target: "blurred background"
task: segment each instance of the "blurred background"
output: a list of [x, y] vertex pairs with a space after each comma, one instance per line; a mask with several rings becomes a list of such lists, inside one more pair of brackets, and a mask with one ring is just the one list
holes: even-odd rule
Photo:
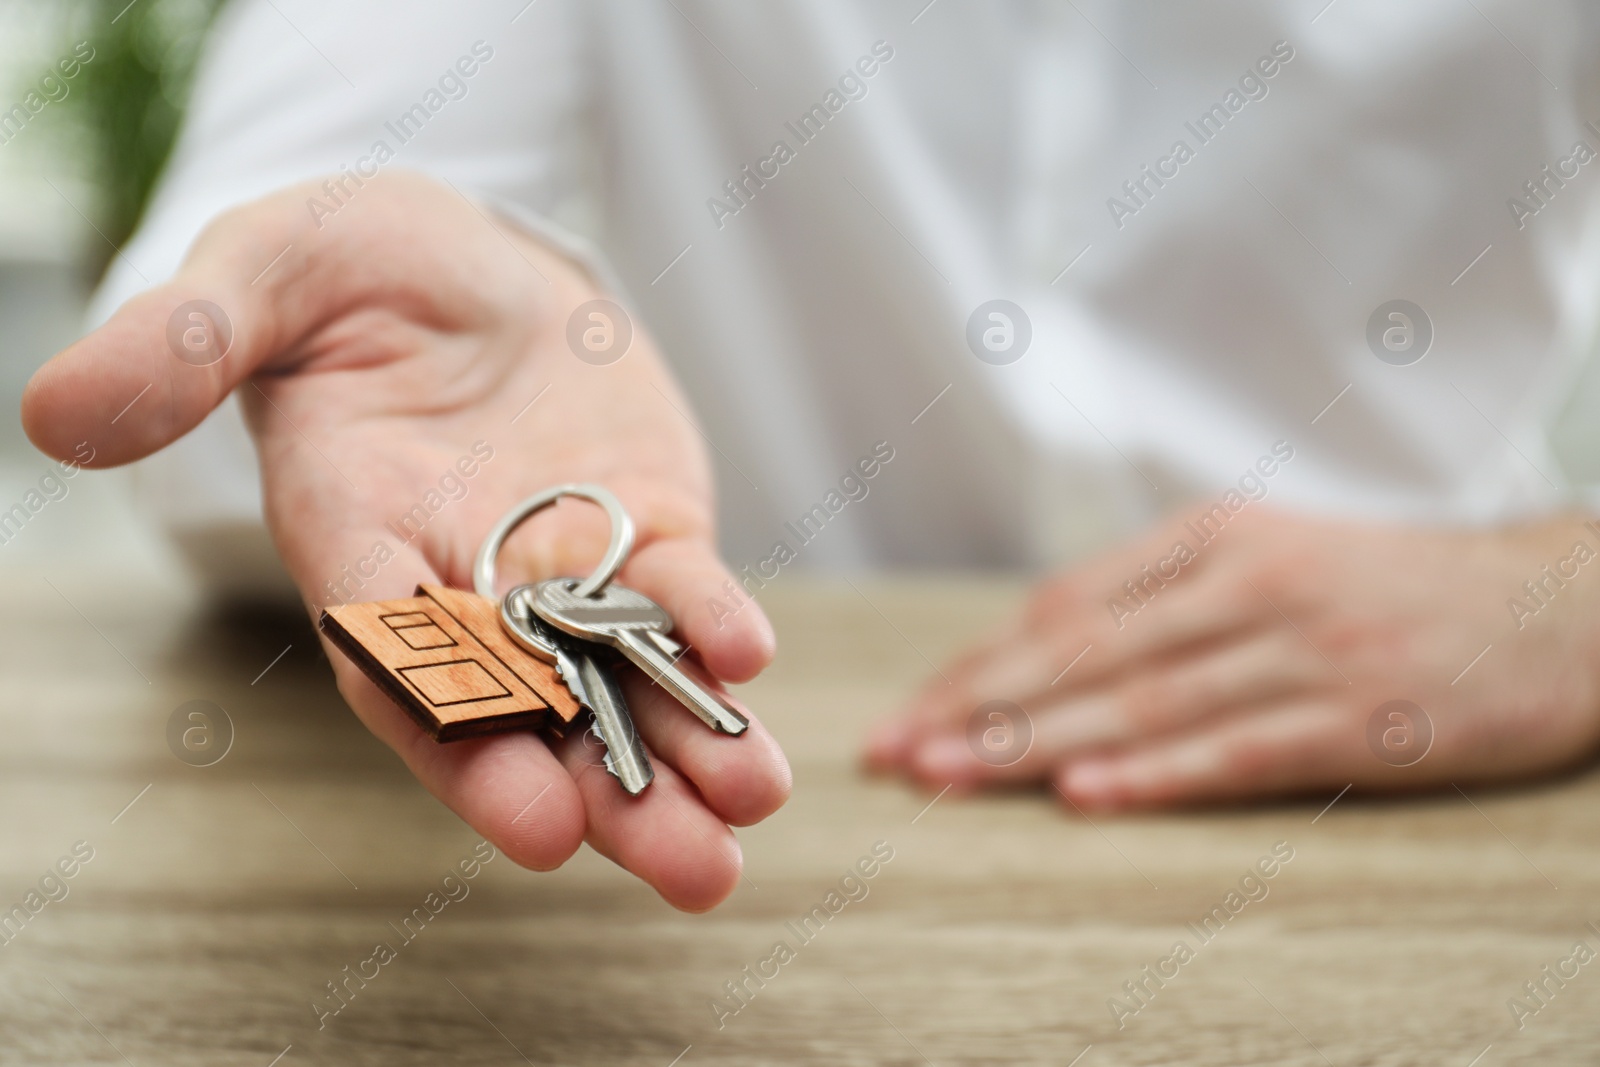
[[[49, 468], [49, 462], [29, 445], [16, 416], [21, 389], [37, 366], [84, 331], [84, 306], [107, 263], [135, 227], [179, 128], [203, 38], [222, 0], [0, 0], [0, 405], [0, 511], [13, 505]], [[113, 471], [75, 478], [68, 499], [51, 504], [15, 538], [0, 544], [0, 569], [58, 561], [121, 567], [176, 568], [175, 558], [139, 514], [127, 471]], [[1556, 429], [1554, 446], [1573, 482], [1600, 483], [1600, 370], [1592, 363]], [[83, 41], [95, 56], [70, 79], [44, 83]], [[31, 93], [48, 102], [19, 126], [14, 118]]]
[[[22, 387], [39, 364], [83, 332], [84, 305], [106, 264], [134, 227], [178, 130], [200, 42], [221, 0], [0, 0], [0, 404], [0, 510], [15, 503], [51, 464], [26, 441], [17, 414]], [[52, 503], [12, 539], [0, 545], [0, 566], [35, 565], [76, 558], [114, 567], [171, 568], [173, 560], [139, 516], [126, 472], [107, 472], [73, 478], [67, 499]], [[70, 78], [61, 78], [57, 62], [72, 55], [84, 41], [95, 57]]]

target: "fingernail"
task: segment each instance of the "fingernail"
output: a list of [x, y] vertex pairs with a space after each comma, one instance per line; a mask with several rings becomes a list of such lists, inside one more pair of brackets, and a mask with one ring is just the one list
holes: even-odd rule
[[1070, 795], [1099, 805], [1111, 802], [1117, 790], [1118, 776], [1108, 763], [1086, 763], [1072, 765], [1065, 774], [1064, 790]]
[[931, 740], [919, 748], [914, 757], [914, 762], [920, 772], [931, 777], [955, 779], [966, 775], [972, 768], [973, 756], [965, 740], [961, 738], [943, 737]]

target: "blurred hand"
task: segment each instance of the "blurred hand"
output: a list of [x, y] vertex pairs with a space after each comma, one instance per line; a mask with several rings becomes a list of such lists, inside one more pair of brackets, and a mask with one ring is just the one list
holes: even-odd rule
[[[624, 359], [602, 367], [580, 360], [568, 346], [567, 319], [580, 304], [603, 295], [578, 267], [442, 186], [415, 175], [372, 180], [318, 227], [307, 206], [316, 187], [290, 188], [220, 217], [203, 233], [175, 279], [126, 303], [106, 325], [58, 355], [33, 378], [23, 401], [24, 426], [42, 451], [65, 458], [85, 439], [95, 448], [94, 466], [116, 465], [146, 456], [189, 431], [237, 386], [259, 451], [268, 524], [288, 568], [313, 609], [331, 600], [326, 588], [385, 541], [398, 552], [359, 592], [364, 601], [409, 596], [421, 580], [471, 588], [471, 562], [487, 529], [516, 501], [556, 482], [599, 481], [619, 495], [639, 527], [635, 551], [618, 578], [666, 606], [710, 673], [725, 681], [746, 681], [770, 662], [775, 644], [769, 624], [753, 604], [717, 625], [704, 607], [730, 577], [714, 551], [711, 480], [699, 437], [651, 341], [636, 329]], [[641, 677], [632, 678], [629, 698], [658, 773], [650, 790], [633, 800], [586, 753], [578, 735], [550, 744], [527, 731], [439, 746], [330, 645], [326, 646], [342, 693], [369, 728], [396, 751], [426, 787], [516, 862], [540, 870], [559, 866], [586, 840], [684, 910], [707, 910], [732, 892], [743, 861], [730, 827], [759, 821], [783, 803], [790, 771], [774, 740], [757, 722], [738, 739], [715, 734]], [[500, 558], [499, 573], [515, 581], [588, 572], [604, 549], [607, 533], [600, 510], [569, 502], [518, 531]], [[224, 359], [203, 368], [177, 358], [168, 341], [169, 318], [196, 298], [213, 302], [230, 318], [234, 337]], [[450, 501], [408, 542], [386, 527], [424, 499], [479, 440], [494, 450], [461, 499]]]
[[[935, 789], [1045, 780], [1083, 810], [1161, 806], [1343, 789], [1385, 790], [1513, 778], [1576, 763], [1600, 741], [1600, 557], [1584, 565], [1569, 559], [1580, 539], [1593, 554], [1600, 537], [1573, 517], [1502, 530], [1441, 532], [1304, 519], [1255, 508], [1240, 513], [1207, 545], [1176, 520], [1148, 539], [1044, 583], [1020, 618], [931, 679], [903, 713], [879, 725], [867, 743], [870, 764], [909, 775]], [[1032, 729], [1031, 747], [980, 754], [983, 716], [969, 744], [969, 724], [980, 704], [999, 698], [1023, 708], [1014, 737]], [[1368, 722], [1390, 700], [1414, 701], [1432, 722], [1433, 744], [1417, 763], [1400, 768], [1421, 724], [1384, 716], [1371, 743]], [[1560, 560], [1571, 577], [1536, 602], [1523, 588]], [[1144, 565], [1161, 577], [1179, 539], [1198, 551], [1170, 580], [1145, 582]], [[1515, 617], [1507, 602], [1515, 596], [1531, 610]]]

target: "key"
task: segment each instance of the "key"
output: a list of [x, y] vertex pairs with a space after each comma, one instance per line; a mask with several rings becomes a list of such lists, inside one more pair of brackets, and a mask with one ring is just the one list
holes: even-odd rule
[[598, 649], [578, 653], [576, 666], [585, 694], [585, 702], [593, 714], [594, 727], [606, 751], [604, 759], [607, 769], [630, 795], [638, 796], [654, 779], [654, 772], [626, 703], [619, 681], [607, 660], [610, 656]]
[[[534, 586], [528, 585], [515, 588], [502, 602], [502, 619], [507, 630], [522, 643], [526, 650], [547, 662], [556, 663], [556, 650], [547, 637], [550, 631], [548, 625], [534, 615], [531, 605], [531, 599], [535, 593]], [[676, 661], [685, 653], [686, 649], [665, 633], [657, 630], [645, 630], [643, 635], [655, 644], [671, 660]], [[544, 636], [528, 631], [519, 630], [524, 616], [532, 617], [543, 630]], [[523, 597], [530, 598], [526, 605], [520, 602]], [[513, 597], [519, 598], [514, 604]]]
[[652, 635], [666, 635], [674, 624], [664, 609], [642, 594], [612, 582], [588, 598], [575, 594], [573, 579], [553, 579], [538, 583], [532, 606], [537, 615], [554, 628], [580, 639], [613, 646], [712, 728], [734, 736], [747, 730], [748, 720], [719, 695], [703, 687], [680, 668]]
[[601, 648], [553, 629], [531, 610], [532, 586], [519, 586], [506, 595], [502, 605], [502, 618], [514, 638], [537, 657], [554, 660], [561, 675], [580, 704], [592, 712], [595, 730], [606, 750], [605, 765], [631, 795], [638, 795], [653, 779], [654, 773], [629, 711], [626, 700]]
[[534, 613], [531, 606], [533, 587], [524, 585], [510, 591], [502, 603], [502, 618], [513, 638], [536, 657], [554, 661], [562, 678], [578, 702], [592, 713], [594, 729], [605, 749], [604, 765], [630, 795], [637, 796], [653, 781], [654, 772], [617, 679], [611, 668], [609, 651], [556, 630]]
[[656, 630], [645, 631], [645, 636], [658, 646], [667, 656], [675, 661], [683, 655], [685, 651], [684, 647], [680, 645], [668, 635]]

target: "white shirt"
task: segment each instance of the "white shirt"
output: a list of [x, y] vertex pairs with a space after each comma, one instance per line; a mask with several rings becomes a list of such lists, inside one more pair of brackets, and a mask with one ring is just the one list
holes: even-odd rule
[[[307, 177], [373, 165], [375, 141], [395, 151], [387, 166], [425, 170], [566, 238], [588, 240], [685, 385], [714, 450], [725, 549], [736, 567], [770, 557], [775, 541], [790, 542], [802, 566], [1038, 564], [1101, 545], [1178, 503], [1200, 513], [1277, 446], [1294, 454], [1261, 481], [1273, 503], [1304, 509], [1435, 522], [1489, 522], [1557, 504], [1568, 491], [1545, 432], [1593, 343], [1600, 280], [1596, 233], [1600, 162], [1578, 162], [1575, 142], [1600, 152], [1600, 15], [1579, 5], [1447, 0], [1159, 4], [834, 0], [409, 3], [239, 0], [225, 9], [203, 61], [187, 126], [145, 223], [125, 255], [152, 282], [172, 273], [197, 230], [223, 208]], [[253, 458], [231, 406], [150, 466], [145, 480], [179, 529], [259, 516]], [[1434, 333], [1427, 356], [1407, 366], [1380, 361], [1367, 339], [1369, 317], [1395, 298], [1420, 304]], [[966, 338], [975, 309], [997, 298], [1022, 308], [1032, 337], [1021, 359], [998, 365], [978, 359]], [[894, 459], [806, 545], [785, 526], [817, 505], [881, 441]], [[100, 319], [144, 283], [119, 261], [95, 305]], [[974, 335], [1000, 341], [1021, 324], [980, 316]], [[1423, 324], [1383, 318], [1396, 344]], [[473, 75], [443, 80], [478, 45]]]

